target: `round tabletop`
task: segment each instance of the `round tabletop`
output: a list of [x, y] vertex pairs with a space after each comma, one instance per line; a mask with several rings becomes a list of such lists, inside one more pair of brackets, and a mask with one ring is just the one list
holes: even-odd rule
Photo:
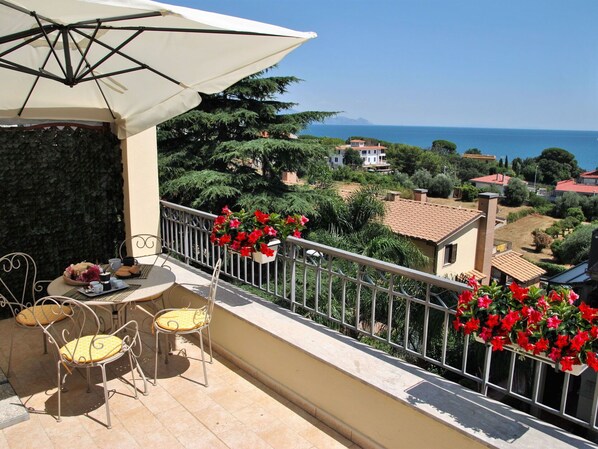
[[[124, 298], [116, 302], [98, 299], [99, 300], [89, 299], [84, 302], [89, 305], [99, 305], [120, 304], [153, 300], [159, 297], [175, 283], [176, 278], [173, 272], [166, 268], [158, 266], [154, 266], [150, 271], [146, 279], [139, 278], [125, 279], [125, 282], [141, 286], [134, 290]], [[65, 283], [63, 277], [62, 275], [51, 282], [47, 289], [49, 295], [54, 296], [62, 296], [74, 287]]]

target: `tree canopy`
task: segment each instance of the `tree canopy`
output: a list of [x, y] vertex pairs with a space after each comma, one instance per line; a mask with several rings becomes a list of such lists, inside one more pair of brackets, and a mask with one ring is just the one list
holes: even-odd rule
[[283, 172], [305, 172], [313, 164], [319, 164], [327, 157], [330, 147], [321, 143], [320, 139], [297, 139], [294, 135], [312, 122], [322, 120], [335, 114], [331, 112], [307, 112], [285, 113], [296, 104], [276, 100], [277, 96], [286, 92], [289, 86], [300, 81], [294, 77], [266, 77], [264, 72], [243, 79], [220, 94], [204, 95], [202, 103], [194, 109], [158, 126], [159, 166], [162, 196], [166, 199], [188, 206], [217, 213], [224, 206], [290, 213], [315, 214], [317, 199], [323, 193], [319, 190], [302, 186], [288, 186], [280, 179]]

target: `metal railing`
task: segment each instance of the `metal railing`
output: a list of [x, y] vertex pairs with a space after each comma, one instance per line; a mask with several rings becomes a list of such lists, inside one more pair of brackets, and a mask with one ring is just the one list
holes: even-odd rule
[[212, 244], [209, 239], [215, 215], [163, 201], [161, 205], [161, 228], [164, 245], [184, 262], [211, 268], [218, 258], [223, 258], [222, 273], [230, 278], [255, 287], [276, 302], [294, 311], [390, 353], [459, 381], [471, 384], [484, 394], [495, 397], [503, 395], [515, 398], [528, 407], [528, 412], [537, 415], [544, 411], [588, 429], [597, 430], [596, 421], [598, 395], [597, 378], [593, 371], [578, 377], [559, 372], [546, 363], [508, 351], [493, 353], [489, 347], [470, 340], [452, 328], [458, 294], [469, 287], [461, 283], [305, 240], [290, 237], [279, 247], [276, 262], [261, 265]]

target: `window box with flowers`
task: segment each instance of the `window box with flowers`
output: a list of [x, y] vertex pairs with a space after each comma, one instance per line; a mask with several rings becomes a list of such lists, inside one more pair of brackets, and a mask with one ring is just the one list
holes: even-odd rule
[[257, 210], [253, 212], [247, 212], [243, 210], [236, 212], [231, 211], [228, 207], [224, 207], [221, 215], [216, 218], [211, 235], [211, 242], [219, 246], [229, 247], [233, 251], [239, 253], [241, 257], [251, 257], [258, 263], [268, 263], [274, 261], [276, 257], [276, 252], [279, 244], [290, 235], [299, 238], [309, 220], [303, 215], [289, 215], [285, 217], [277, 213], [268, 214]]
[[454, 328], [491, 346], [493, 351], [510, 350], [545, 362], [565, 372], [578, 375], [588, 366], [598, 372], [598, 310], [583, 303], [577, 306], [578, 295], [572, 290], [560, 287], [548, 293], [537, 287], [522, 288], [513, 282], [508, 288], [497, 285], [481, 286], [473, 279], [468, 282], [472, 289], [463, 292], [459, 297]]

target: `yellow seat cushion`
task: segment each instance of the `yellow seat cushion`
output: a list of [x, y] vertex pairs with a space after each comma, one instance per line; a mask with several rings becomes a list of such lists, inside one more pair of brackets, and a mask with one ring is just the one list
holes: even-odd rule
[[36, 317], [43, 326], [54, 322], [61, 321], [71, 314], [71, 308], [68, 306], [62, 306], [54, 304], [46, 304], [27, 308], [18, 313], [15, 319], [20, 324], [26, 326], [37, 326]]
[[156, 325], [161, 328], [170, 331], [189, 331], [203, 326], [207, 321], [207, 314], [205, 310], [201, 309], [180, 309], [178, 310], [170, 311], [158, 317], [156, 321]]
[[91, 335], [82, 337], [69, 342], [59, 350], [61, 355], [67, 360], [82, 364], [96, 362], [106, 359], [122, 351], [122, 341], [120, 337], [100, 334], [96, 336]]

